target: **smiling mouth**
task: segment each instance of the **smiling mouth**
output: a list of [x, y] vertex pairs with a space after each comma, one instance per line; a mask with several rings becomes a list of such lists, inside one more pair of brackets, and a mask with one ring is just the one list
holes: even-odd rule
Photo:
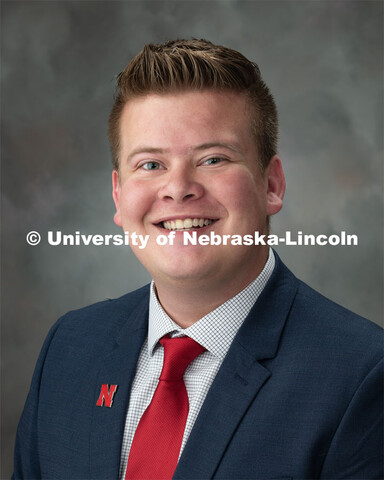
[[195, 228], [201, 228], [210, 225], [215, 221], [213, 219], [197, 218], [187, 218], [183, 220], [181, 219], [169, 220], [171, 221], [165, 221], [160, 224], [164, 229], [169, 230], [173, 230], [178, 231], [187, 230]]

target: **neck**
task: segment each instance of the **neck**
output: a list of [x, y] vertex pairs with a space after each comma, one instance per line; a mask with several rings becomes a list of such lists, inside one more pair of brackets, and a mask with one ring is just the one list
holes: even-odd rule
[[261, 272], [265, 265], [268, 255], [268, 251], [258, 264], [245, 275], [243, 271], [241, 275], [233, 274], [230, 279], [227, 276], [222, 282], [214, 281], [202, 281], [201, 279], [194, 281], [190, 279], [171, 282], [163, 282], [155, 279], [156, 292], [159, 300], [163, 308], [173, 321], [184, 329], [190, 326], [240, 292], [256, 278]]

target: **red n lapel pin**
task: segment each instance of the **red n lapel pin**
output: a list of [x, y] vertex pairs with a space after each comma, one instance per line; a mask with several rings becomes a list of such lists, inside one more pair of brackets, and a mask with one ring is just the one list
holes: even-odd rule
[[113, 399], [117, 389], [118, 385], [112, 385], [111, 384], [110, 389], [108, 384], [102, 384], [100, 394], [96, 404], [98, 406], [102, 406], [111, 407], [113, 402]]

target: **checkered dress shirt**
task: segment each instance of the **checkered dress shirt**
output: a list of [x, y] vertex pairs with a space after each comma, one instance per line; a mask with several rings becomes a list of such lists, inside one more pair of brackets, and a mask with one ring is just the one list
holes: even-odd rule
[[136, 428], [156, 389], [163, 365], [163, 347], [159, 344], [159, 340], [168, 333], [172, 337], [187, 335], [206, 348], [206, 351], [196, 358], [187, 368], [184, 376], [184, 380], [189, 400], [189, 411], [180, 453], [182, 452], [204, 400], [238, 330], [247, 316], [271, 275], [276, 261], [273, 252], [270, 248], [269, 256], [264, 268], [257, 278], [250, 283], [245, 289], [229, 300], [186, 329], [181, 329], [164, 311], [157, 298], [153, 281], [151, 285], [149, 312], [148, 336], [142, 347], [138, 362], [135, 376], [132, 386], [123, 439], [121, 454], [120, 479], [124, 479], [130, 449]]

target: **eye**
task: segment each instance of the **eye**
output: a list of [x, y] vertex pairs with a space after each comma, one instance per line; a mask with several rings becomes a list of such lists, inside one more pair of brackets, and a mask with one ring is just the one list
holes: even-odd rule
[[214, 165], [223, 162], [224, 159], [219, 157], [212, 157], [208, 159], [204, 162], [204, 164], [209, 165]]
[[157, 162], [153, 161], [149, 161], [144, 163], [139, 167], [142, 168], [145, 170], [157, 170], [161, 168], [161, 165]]

